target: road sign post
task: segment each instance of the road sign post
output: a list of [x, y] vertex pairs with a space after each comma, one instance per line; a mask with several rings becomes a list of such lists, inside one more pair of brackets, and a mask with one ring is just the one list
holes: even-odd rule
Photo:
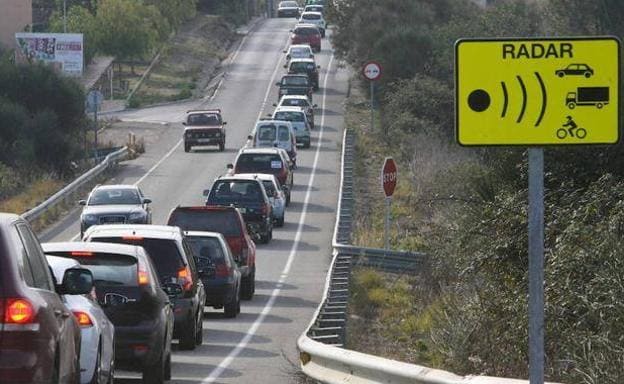
[[385, 210], [384, 233], [384, 248], [387, 252], [389, 249], [389, 238], [390, 220], [392, 196], [396, 187], [398, 172], [396, 164], [392, 157], [386, 157], [383, 164], [381, 174], [381, 182], [385, 197]]
[[612, 37], [582, 37], [576, 38], [515, 39], [511, 40], [460, 39], [455, 46], [456, 106], [456, 138], [461, 146], [528, 145], [529, 169], [528, 255], [529, 261], [529, 380], [531, 384], [544, 384], [544, 155], [542, 145], [616, 144], [619, 138], [620, 41]]
[[365, 78], [370, 81], [370, 94], [371, 124], [371, 133], [374, 129], [374, 82], [378, 80], [381, 77], [382, 71], [381, 65], [376, 62], [372, 61], [365, 64], [362, 69], [362, 73]]

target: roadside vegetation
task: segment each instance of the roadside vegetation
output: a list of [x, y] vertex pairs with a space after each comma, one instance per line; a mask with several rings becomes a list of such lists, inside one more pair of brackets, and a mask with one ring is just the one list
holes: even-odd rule
[[[384, 156], [393, 155], [399, 164], [400, 180], [393, 202], [391, 244], [396, 248], [427, 252], [429, 262], [417, 276], [388, 276], [369, 269], [354, 272], [348, 347], [462, 374], [478, 374], [512, 377], [528, 377], [527, 312], [527, 152], [521, 148], [461, 148], [454, 140], [454, 41], [461, 37], [491, 37], [597, 35], [624, 36], [624, 4], [614, 0], [588, 2], [580, 0], [494, 1], [485, 10], [468, 1], [450, 0], [348, 0], [332, 2], [328, 16], [336, 29], [333, 40], [339, 55], [357, 68], [370, 59], [381, 62], [385, 74], [378, 88], [378, 119], [372, 132], [366, 102], [367, 84], [356, 80], [362, 89], [349, 100], [347, 125], [358, 133], [356, 174], [358, 214], [355, 241], [360, 245], [380, 247], [383, 243], [383, 199], [378, 187], [378, 174]], [[546, 372], [548, 380], [570, 383], [620, 383], [624, 377], [624, 285], [620, 284], [624, 271], [623, 235], [624, 231], [624, 158], [621, 145], [574, 148], [547, 148], [545, 152]]]

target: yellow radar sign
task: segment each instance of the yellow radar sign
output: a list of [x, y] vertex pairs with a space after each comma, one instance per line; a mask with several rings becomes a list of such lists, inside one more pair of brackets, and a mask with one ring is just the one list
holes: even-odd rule
[[612, 37], [589, 38], [524, 39], [502, 40], [458, 39], [455, 48], [456, 104], [456, 133], [458, 142], [462, 145], [557, 145], [580, 144], [615, 144], [619, 138], [619, 39]]

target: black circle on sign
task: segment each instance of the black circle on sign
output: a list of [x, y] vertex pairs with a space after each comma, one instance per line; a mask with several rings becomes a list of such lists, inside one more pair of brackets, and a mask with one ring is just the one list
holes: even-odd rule
[[481, 89], [477, 89], [470, 93], [468, 100], [468, 104], [472, 110], [476, 112], [480, 112], [485, 111], [489, 107], [490, 103], [490, 98], [489, 94], [485, 91]]

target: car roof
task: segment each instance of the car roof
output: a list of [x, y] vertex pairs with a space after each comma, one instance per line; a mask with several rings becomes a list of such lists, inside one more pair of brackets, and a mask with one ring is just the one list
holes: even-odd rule
[[302, 107], [298, 106], [280, 106], [275, 109], [274, 114], [277, 112], [283, 112], [281, 111], [288, 112], [299, 112], [304, 113], [304, 109]]
[[140, 247], [133, 245], [109, 243], [97, 242], [50, 242], [41, 244], [44, 251], [44, 253], [53, 252], [65, 252], [80, 251], [93, 252], [110, 253], [127, 255], [137, 257], [137, 254], [141, 253]]
[[302, 62], [311, 63], [315, 63], [315, 59], [313, 58], [295, 58], [291, 59], [290, 63]]
[[184, 231], [185, 236], [190, 237], [205, 237], [220, 238], [222, 239], [225, 244], [227, 242], [226, 241], [224, 237], [221, 233], [217, 232], [201, 231]]
[[182, 238], [182, 233], [179, 227], [162, 225], [129, 224], [108, 224], [106, 225], [98, 225], [90, 227], [85, 233], [85, 237], [96, 235], [99, 237], [109, 236], [114, 237], [125, 236], [129, 235], [134, 236], [172, 240], [178, 240]]
[[318, 28], [315, 24], [305, 23], [300, 23], [295, 26], [295, 30], [296, 29], [302, 28], [300, 29], [307, 28], [313, 28], [317, 30], [318, 30]]
[[292, 125], [291, 122], [283, 120], [272, 119], [268, 119], [266, 120], [261, 120], [256, 123], [256, 127], [263, 123], [265, 124], [268, 123], [278, 123], [282, 125]]
[[283, 95], [280, 100], [280, 101], [284, 99], [299, 99], [309, 101], [307, 96], [305, 95], [292, 95], [286, 94], [288, 95]]
[[246, 174], [241, 174], [229, 175], [221, 176], [216, 179], [216, 181], [239, 181], [237, 180], [246, 181], [259, 181], [255, 174], [254, 174], [244, 173]]
[[246, 176], [247, 175], [251, 175], [262, 181], [268, 180], [272, 181], [277, 182], [277, 180], [276, 176], [272, 174], [260, 173], [241, 173], [236, 175], [242, 175]]
[[312, 14], [310, 15], [318, 15], [322, 17], [322, 13], [317, 11], [306, 11], [302, 13], [302, 17], [304, 15]]
[[273, 154], [280, 153], [280, 148], [276, 148], [272, 147], [274, 148], [242, 148], [239, 152], [239, 154]]
[[187, 110], [186, 113], [189, 114], [203, 113], [216, 114], [221, 114], [221, 110], [219, 109], [197, 109], [195, 110]]
[[102, 190], [119, 189], [138, 189], [138, 187], [130, 184], [113, 184], [109, 185], [100, 185], [95, 187], [94, 189], [99, 189], [97, 190], [104, 189]]
[[288, 77], [303, 77], [308, 78], [308, 75], [306, 74], [285, 74], [281, 77], [283, 78]]
[[307, 49], [311, 50], [311, 46], [308, 44], [292, 44], [294, 45], [290, 45], [289, 50], [292, 49]]

